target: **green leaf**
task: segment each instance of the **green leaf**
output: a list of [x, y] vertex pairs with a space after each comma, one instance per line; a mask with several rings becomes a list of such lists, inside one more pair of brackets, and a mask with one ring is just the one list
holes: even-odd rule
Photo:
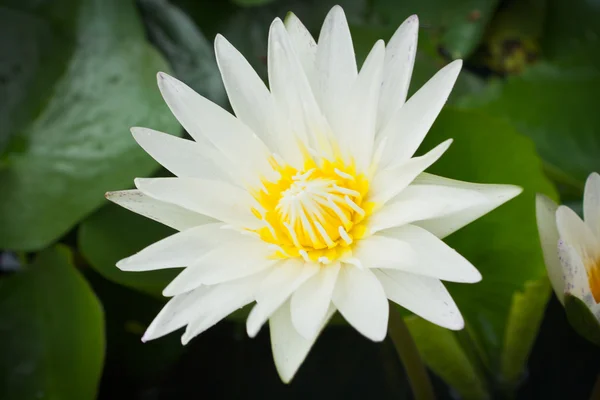
[[504, 350], [501, 361], [502, 378], [506, 389], [513, 390], [522, 377], [523, 369], [535, 340], [551, 292], [549, 280], [545, 276], [536, 281], [529, 281], [525, 283], [525, 290], [515, 293], [508, 320], [504, 342]]
[[164, 55], [169, 62], [176, 77], [184, 82], [197, 92], [223, 107], [227, 107], [229, 103], [217, 64], [212, 44], [205, 37], [190, 18], [177, 7], [171, 4], [166, 0], [141, 0], [140, 4], [149, 36], [153, 42]]
[[600, 114], [597, 110], [595, 93], [600, 92], [600, 72], [591, 70], [585, 67], [566, 68], [544, 63], [529, 68], [522, 76], [508, 78], [505, 84], [494, 82], [480, 95], [465, 100], [462, 105], [466, 107], [480, 109], [490, 114], [502, 117], [517, 127], [520, 132], [528, 136], [533, 140], [549, 174], [553, 180], [569, 187], [571, 192], [578, 197], [582, 194], [585, 180], [590, 172], [600, 170], [600, 142], [598, 138], [598, 128], [600, 124]]
[[113, 204], [108, 204], [82, 222], [78, 234], [78, 242], [81, 253], [93, 268], [107, 279], [149, 294], [160, 296], [164, 288], [178, 273], [180, 269], [173, 269], [139, 272], [122, 271], [116, 267], [116, 263], [121, 259], [132, 255], [147, 246], [174, 233], [172, 229]]
[[[65, 41], [73, 46], [56, 46], [58, 57], [50, 63], [51, 69], [43, 88], [23, 80], [16, 80], [12, 91], [23, 91], [22, 99], [34, 99], [34, 104], [24, 100], [10, 109], [18, 115], [21, 111], [28, 117], [26, 123], [18, 127], [11, 125], [12, 139], [0, 159], [0, 183], [3, 193], [0, 200], [0, 248], [23, 250], [38, 250], [63, 235], [83, 217], [102, 204], [104, 191], [130, 187], [133, 177], [149, 175], [158, 165], [139, 148], [128, 132], [130, 126], [141, 125], [174, 133], [178, 131], [178, 125], [163, 103], [155, 83], [154, 73], [167, 68], [162, 59], [147, 43], [132, 0], [79, 0], [72, 25], [54, 16], [65, 9], [65, 2], [46, 2], [37, 9], [14, 10], [0, 7], [0, 20], [10, 19], [17, 13], [25, 20], [39, 21], [38, 33], [28, 39], [28, 44], [42, 53], [39, 57], [23, 58], [34, 62], [33, 71], [45, 70], [44, 52], [52, 53], [56, 44]], [[20, 29], [9, 29], [8, 38], [3, 37], [2, 43], [20, 42]], [[39, 103], [38, 96], [46, 100]], [[46, 73], [34, 79], [44, 78]]]
[[[51, 94], [52, 84], [62, 73], [64, 66], [72, 51], [74, 43], [65, 37], [65, 32], [73, 22], [73, 12], [62, 12], [60, 16], [50, 14], [46, 20], [35, 17], [34, 12], [38, 10], [30, 4], [4, 1], [0, 7], [0, 47], [2, 54], [0, 61], [0, 118], [3, 122], [0, 126], [0, 155], [4, 152], [16, 130], [33, 117]], [[57, 1], [57, 8], [68, 6], [73, 10], [77, 10], [77, 2], [69, 0]], [[24, 142], [14, 141], [12, 151], [19, 151], [19, 147], [24, 146]], [[64, 26], [64, 29], [57, 29], [57, 26]], [[2, 165], [0, 157], [0, 169]]]
[[415, 340], [419, 351], [427, 362], [429, 368], [452, 386], [465, 400], [474, 399], [484, 399], [489, 397], [485, 379], [478, 365], [467, 354], [459, 340], [458, 335], [454, 332], [438, 326], [413, 315], [405, 318], [406, 323], [412, 336]]
[[600, 65], [600, 26], [598, 22], [600, 18], [600, 1], [586, 1], [582, 0], [567, 2], [560, 0], [547, 0], [546, 8], [545, 33], [542, 39], [542, 46], [545, 56], [553, 60], [569, 58], [576, 56], [580, 57], [580, 62], [589, 62], [595, 59], [596, 66]]
[[[555, 198], [553, 187], [545, 177], [532, 143], [517, 133], [511, 125], [480, 113], [447, 109], [441, 113], [421, 148], [426, 150], [451, 137], [455, 140], [447, 152], [431, 169], [431, 173], [471, 182], [515, 184], [525, 188], [521, 195], [445, 239], [448, 243], [477, 267], [483, 275], [483, 281], [474, 285], [446, 283], [466, 321], [468, 339], [464, 349], [474, 349], [479, 364], [485, 367], [485, 375], [494, 379], [488, 386], [495, 387], [506, 382], [509, 378], [502, 375], [508, 371], [514, 376], [514, 370], [522, 370], [524, 360], [514, 355], [504, 356], [505, 353], [529, 352], [532, 337], [536, 334], [543, 309], [540, 305], [548, 296], [547, 291], [537, 292], [544, 300], [524, 301], [522, 292], [536, 294], [527, 289], [527, 282], [536, 281], [545, 276], [545, 269], [538, 240], [534, 209], [536, 193], [544, 193]], [[433, 346], [428, 342], [441, 340], [432, 332], [414, 337], [419, 346]], [[447, 379], [449, 384], [458, 389], [467, 385], [458, 375], [452, 380], [449, 372], [442, 371], [440, 375]], [[429, 365], [441, 365], [442, 352], [432, 352], [424, 355]], [[526, 339], [516, 344], [511, 336], [522, 328], [522, 324], [529, 324]]]
[[270, 3], [274, 1], [275, 0], [231, 0], [233, 3], [243, 7], [252, 7], [265, 5]]
[[407, 0], [403, 1], [385, 0], [373, 0], [373, 8], [377, 16], [386, 24], [390, 26], [397, 26], [410, 15], [417, 14], [423, 31], [428, 31], [434, 39], [435, 47], [441, 47], [453, 58], [466, 58], [476, 49], [482, 38], [486, 25], [491, 18], [498, 4], [498, 0], [461, 0], [453, 1], [451, 7], [445, 0]]
[[568, 293], [565, 294], [564, 303], [565, 311], [570, 324], [578, 334], [596, 345], [600, 346], [600, 322], [587, 305], [580, 299]]
[[96, 398], [96, 391], [102, 370], [104, 354], [104, 324], [102, 307], [86, 282], [73, 266], [70, 252], [62, 246], [43, 251], [31, 265], [9, 277], [0, 279], [0, 369], [3, 383], [0, 389], [0, 398], [7, 400], [39, 399], [92, 400]]

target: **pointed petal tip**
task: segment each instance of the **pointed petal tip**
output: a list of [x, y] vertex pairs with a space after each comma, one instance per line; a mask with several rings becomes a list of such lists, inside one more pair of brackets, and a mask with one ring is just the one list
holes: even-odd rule
[[162, 94], [166, 88], [174, 86], [178, 83], [183, 84], [179, 80], [172, 76], [164, 72], [158, 72], [157, 75], [157, 80], [159, 88]]
[[284, 24], [280, 17], [276, 17], [271, 24], [271, 28], [275, 26], [280, 26], [284, 27]]
[[192, 336], [187, 334], [188, 333], [184, 333], [181, 337], [181, 344], [185, 346], [186, 345], [194, 338]]
[[258, 323], [260, 318], [258, 318], [258, 317], [255, 310], [256, 310], [257, 305], [255, 305], [248, 316], [248, 317], [246, 321], [246, 329], [247, 335], [251, 338], [255, 338], [259, 331], [260, 331], [261, 326], [262, 325]]
[[170, 284], [163, 289], [162, 294], [164, 297], [168, 297], [170, 298], [182, 293], [177, 289], [180, 289], [176, 286], [174, 287]]
[[143, 335], [142, 334], [141, 341], [142, 343], [146, 343], [155, 339], [156, 339], [161, 336], [156, 336], [154, 330], [153, 324], [151, 323], [147, 328]]
[[514, 194], [515, 197], [523, 192], [524, 188], [516, 185], [512, 185]]
[[549, 200], [549, 198], [545, 195], [540, 193], [536, 193], [536, 204], [539, 204], [545, 201]]
[[454, 141], [453, 138], [450, 138], [446, 140], [439, 145], [441, 151], [445, 152], [451, 145], [453, 142]]
[[130, 271], [132, 270], [128, 268], [128, 261], [129, 257], [127, 257], [120, 260], [116, 263], [116, 267], [120, 269], [122, 271]]
[[475, 268], [473, 270], [477, 272], [473, 272], [472, 276], [466, 279], [465, 280], [463, 283], [477, 283], [481, 281], [482, 281], [483, 278], [480, 272], [480, 271]]
[[256, 324], [247, 324], [246, 327], [247, 334], [250, 338], [254, 339], [257, 335], [260, 329], [261, 328], [254, 325]]
[[549, 207], [556, 208], [559, 206], [554, 201], [547, 196], [543, 194], [539, 193], [536, 193], [536, 209], [538, 209], [542, 207], [551, 208]]
[[414, 36], [418, 35], [419, 21], [418, 15], [416, 14], [412, 14], [401, 23], [396, 32], [401, 31], [405, 32], [404, 33], [403, 35], [409, 35], [409, 34]]
[[299, 21], [299, 19], [292, 11], [288, 11], [285, 16], [283, 21], [286, 26], [287, 26], [288, 23]]
[[570, 213], [575, 213], [567, 206], [563, 205], [559, 205], [556, 210], [556, 218], [559, 219], [565, 218], [566, 216], [572, 214]]
[[373, 334], [369, 337], [368, 338], [374, 342], [381, 342], [386, 338], [387, 334], [387, 329], [385, 329], [381, 331], [383, 332], [378, 332], [375, 334]]
[[330, 11], [329, 14], [336, 13], [340, 13], [344, 14], [343, 8], [339, 5], [338, 6], [337, 4], [333, 6]]
[[508, 201], [514, 198], [523, 192], [524, 189], [522, 187], [515, 185], [505, 184], [507, 185], [498, 185], [500, 186], [504, 189], [501, 194], [500, 193], [498, 197], [503, 203]]
[[152, 178], [142, 178], [136, 177], [138, 178], [134, 178], [134, 184], [137, 189], [141, 190], [140, 187], [145, 185], [147, 182], [152, 180]]
[[150, 129], [142, 127], [130, 127], [130, 132], [136, 141], [139, 143], [139, 139], [143, 136], [147, 136], [145, 137], [151, 136], [154, 131]]
[[456, 59], [447, 65], [446, 68], [450, 69], [457, 74], [459, 73], [463, 66], [463, 60], [461, 59]]
[[378, 39], [374, 45], [374, 48], [380, 51], [380, 49], [385, 50], [385, 41], [382, 39]]
[[290, 384], [293, 378], [293, 375], [284, 374], [283, 371], [279, 371], [278, 369], [278, 374], [282, 383], [286, 384], [286, 385]]
[[448, 329], [455, 331], [459, 331], [463, 329], [464, 329], [465, 325], [464, 319], [460, 313], [458, 319], [451, 324], [449, 324], [446, 326], [444, 326]]
[[[587, 178], [585, 183], [584, 190], [584, 208], [585, 206], [586, 200], [592, 204], [600, 201], [596, 200], [592, 200], [600, 196], [600, 175], [596, 172], [592, 172]], [[592, 211], [592, 215], [594, 213], [591, 209], [588, 211]]]
[[215, 54], [217, 58], [217, 62], [221, 56], [222, 58], [223, 56], [223, 52], [234, 46], [224, 37], [224, 36], [219, 33], [215, 36], [214, 44]]
[[159, 84], [163, 81], [171, 77], [166, 73], [161, 71], [160, 70], [157, 74], [157, 80]]

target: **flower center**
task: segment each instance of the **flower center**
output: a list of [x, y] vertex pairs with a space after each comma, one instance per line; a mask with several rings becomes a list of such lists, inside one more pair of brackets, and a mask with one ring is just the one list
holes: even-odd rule
[[586, 271], [591, 292], [596, 303], [600, 303], [600, 258], [588, 258], [585, 262]]
[[264, 222], [265, 226], [257, 231], [263, 240], [274, 245], [274, 258], [302, 257], [307, 261], [314, 261], [326, 264], [351, 254], [351, 246], [354, 241], [364, 235], [365, 229], [361, 223], [369, 213], [372, 206], [363, 200], [368, 190], [368, 181], [364, 174], [358, 174], [353, 165], [347, 165], [341, 160], [332, 161], [323, 160], [318, 164], [311, 159], [305, 162], [303, 169], [299, 170], [272, 159], [271, 163], [277, 175], [276, 181], [263, 179], [263, 187], [253, 193], [262, 209], [253, 209], [254, 214]]

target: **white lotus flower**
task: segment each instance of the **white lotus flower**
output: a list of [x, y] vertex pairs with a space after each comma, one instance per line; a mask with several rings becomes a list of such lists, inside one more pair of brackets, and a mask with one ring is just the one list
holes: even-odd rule
[[564, 304], [566, 294], [572, 295], [582, 300], [590, 309], [596, 318], [600, 320], [600, 174], [592, 173], [588, 178], [585, 186], [583, 206], [584, 221], [571, 209], [563, 205], [559, 206], [544, 195], [538, 195], [536, 201], [537, 220], [544, 258], [550, 280], [558, 299]]
[[413, 15], [402, 24], [387, 45], [378, 40], [358, 72], [349, 29], [342, 8], [334, 7], [326, 18], [317, 43], [293, 14], [284, 23], [278, 18], [270, 26], [268, 56], [269, 90], [241, 54], [223, 36], [217, 36], [215, 44], [216, 57], [235, 117], [165, 73], [158, 74], [158, 85], [170, 109], [195, 141], [190, 141], [143, 128], [132, 128], [135, 139], [154, 158], [178, 177], [134, 180], [138, 189], [109, 193], [107, 198], [122, 206], [174, 228], [179, 232], [117, 263], [125, 271], [142, 271], [187, 266], [164, 290], [164, 296], [173, 296], [146, 331], [144, 340], [154, 339], [185, 326], [184, 344], [237, 309], [256, 301], [247, 320], [247, 333], [253, 338], [268, 320], [275, 362], [283, 382], [290, 381], [324, 326], [336, 310], [358, 331], [371, 340], [382, 341], [386, 335], [389, 299], [428, 320], [449, 329], [461, 329], [464, 324], [460, 313], [441, 281], [478, 282], [482, 275], [463, 257], [440, 240], [517, 195], [521, 188], [505, 185], [485, 185], [462, 182], [422, 173], [449, 148], [450, 139], [418, 158], [414, 154], [446, 100], [461, 68], [461, 60], [447, 65], [405, 103], [416, 50], [418, 19]]

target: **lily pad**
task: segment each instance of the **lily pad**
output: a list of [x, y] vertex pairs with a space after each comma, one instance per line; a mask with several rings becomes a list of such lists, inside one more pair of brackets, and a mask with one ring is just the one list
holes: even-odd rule
[[62, 246], [42, 251], [31, 265], [9, 277], [0, 278], [0, 353], [0, 374], [2, 378], [0, 397], [7, 400], [40, 399], [90, 400], [96, 399], [96, 391], [102, 371], [104, 356], [104, 319], [101, 305], [85, 280], [74, 267], [69, 251]]
[[192, 19], [176, 6], [165, 0], [143, 0], [139, 2], [144, 18], [144, 22], [151, 40], [164, 55], [173, 69], [174, 76], [185, 83], [197, 92], [223, 107], [227, 107], [229, 103], [217, 64], [212, 43], [208, 40], [195, 24]]
[[[542, 172], [541, 163], [530, 140], [519, 135], [512, 126], [503, 121], [479, 113], [446, 109], [438, 118], [421, 149], [426, 150], [449, 138], [454, 138], [453, 144], [444, 156], [432, 167], [430, 172], [452, 178], [474, 182], [514, 184], [524, 188], [524, 192], [515, 199], [450, 236], [445, 241], [472, 262], [482, 272], [483, 280], [474, 285], [446, 283], [465, 319], [467, 329], [459, 334], [466, 354], [475, 354], [473, 368], [482, 368], [485, 376], [494, 378], [489, 387], [501, 385], [509, 390], [514, 390], [516, 377], [520, 377], [524, 362], [537, 332], [549, 291], [547, 286], [530, 288], [528, 282], [545, 278], [545, 268], [538, 241], [534, 209], [536, 193], [544, 193], [555, 199], [554, 189]], [[415, 338], [419, 347], [443, 346], [444, 337], [436, 334], [432, 328], [430, 334], [423, 333]], [[469, 376], [453, 375], [448, 371], [440, 371], [440, 375], [456, 388], [466, 387]], [[425, 360], [432, 366], [443, 363], [444, 351], [424, 353]], [[527, 332], [522, 341], [511, 340], [515, 332]], [[528, 296], [533, 296], [535, 301], [523, 301], [523, 292]], [[510, 368], [505, 368], [508, 357]], [[474, 359], [470, 356], [463, 359]]]
[[464, 99], [460, 106], [481, 110], [491, 115], [499, 116], [514, 125], [519, 131], [533, 140], [540, 155], [544, 161], [545, 170], [554, 181], [566, 187], [563, 193], [572, 193], [576, 198], [581, 197], [586, 177], [593, 171], [600, 171], [600, 142], [598, 138], [598, 128], [600, 124], [600, 115], [597, 111], [596, 94], [600, 89], [600, 72], [585, 66], [573, 67], [565, 67], [554, 64], [540, 63], [528, 69], [520, 76], [511, 77], [505, 82], [495, 81], [483, 92], [478, 95]]
[[172, 229], [113, 204], [108, 204], [82, 222], [78, 234], [78, 242], [81, 253], [94, 269], [109, 280], [154, 296], [161, 296], [162, 290], [178, 273], [179, 269], [172, 269], [140, 272], [122, 271], [116, 267], [116, 263], [121, 259], [132, 255], [145, 247], [174, 233]]
[[[155, 82], [155, 72], [168, 69], [162, 58], [146, 41], [133, 0], [80, 0], [50, 2], [36, 8], [28, 2], [0, 8], [0, 21], [10, 20], [15, 15], [33, 23], [34, 28], [27, 38], [19, 65], [32, 62], [23, 73], [29, 74], [46, 69], [46, 54], [56, 50], [57, 55], [49, 65], [49, 71], [30, 79], [16, 79], [10, 89], [0, 89], [9, 93], [19, 93], [21, 99], [8, 109], [17, 116], [10, 124], [10, 139], [0, 157], [0, 184], [2, 191], [0, 202], [0, 248], [31, 251], [42, 248], [59, 238], [80, 220], [104, 202], [103, 195], [107, 190], [130, 187], [133, 177], [149, 175], [158, 165], [139, 148], [127, 130], [132, 126], [143, 125], [173, 133], [181, 130], [162, 100]], [[20, 29], [8, 29], [8, 37], [3, 37], [0, 44], [20, 43]], [[12, 69], [6, 79], [10, 80], [18, 71]], [[27, 48], [40, 54], [34, 56], [26, 54]], [[48, 77], [41, 86], [36, 82]]]

